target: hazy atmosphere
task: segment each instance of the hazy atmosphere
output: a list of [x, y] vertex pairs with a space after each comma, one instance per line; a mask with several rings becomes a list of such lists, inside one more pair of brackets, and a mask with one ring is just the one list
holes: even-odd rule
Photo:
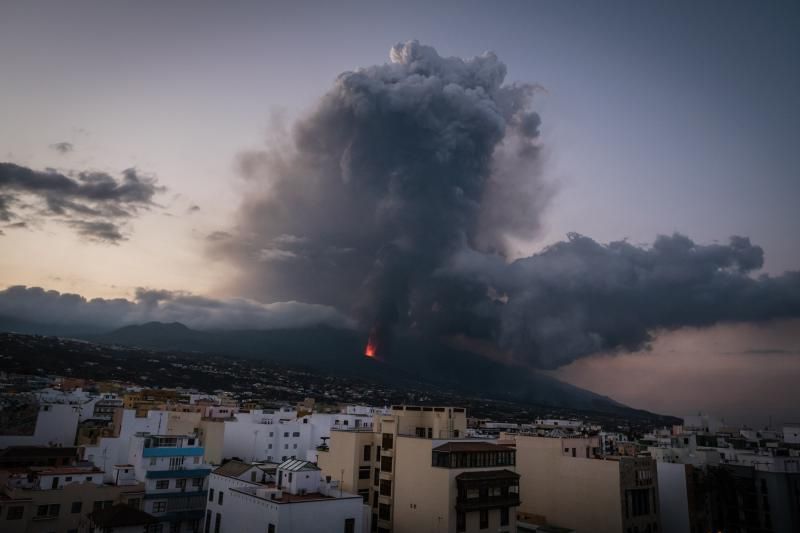
[[638, 408], [678, 416], [700, 411], [751, 425], [800, 421], [800, 208], [800, 32], [800, 10], [794, 2], [724, 2], [506, 2], [502, 9], [480, 2], [229, 2], [59, 2], [9, 2], [0, 4], [0, 62], [4, 71], [0, 111], [0, 318], [35, 331], [97, 334], [150, 321], [179, 322], [195, 330], [270, 330], [323, 326], [355, 332], [378, 358], [396, 365], [404, 360], [403, 342], [436, 343], [509, 367], [534, 370]]

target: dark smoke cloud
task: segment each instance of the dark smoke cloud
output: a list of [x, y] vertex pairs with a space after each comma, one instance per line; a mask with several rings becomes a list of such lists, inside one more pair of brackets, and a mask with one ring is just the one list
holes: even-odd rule
[[67, 142], [59, 142], [50, 145], [51, 149], [55, 150], [61, 154], [66, 154], [70, 152], [74, 151], [74, 144]]
[[34, 217], [49, 217], [73, 228], [81, 235], [96, 241], [115, 243], [125, 239], [119, 222], [137, 216], [141, 211], [155, 207], [154, 197], [165, 190], [153, 178], [141, 175], [135, 168], [123, 170], [121, 180], [102, 172], [80, 172], [74, 178], [52, 170], [38, 171], [11, 163], [0, 163], [0, 220], [7, 221], [15, 218]]
[[[509, 263], [471, 250], [463, 250], [439, 273], [444, 285], [453, 284], [462, 289], [472, 286], [474, 298], [454, 302], [433, 292], [428, 292], [418, 305], [418, 315], [426, 318], [420, 322], [442, 334], [462, 333], [470, 321], [484, 320], [492, 326], [472, 330], [476, 338], [491, 337], [515, 360], [553, 369], [589, 354], [615, 349], [638, 350], [648, 346], [656, 331], [687, 326], [707, 326], [721, 322], [756, 321], [800, 316], [800, 272], [790, 272], [778, 277], [753, 277], [749, 274], [763, 265], [763, 250], [744, 237], [732, 237], [728, 244], [699, 245], [683, 235], [660, 236], [650, 248], [638, 247], [623, 241], [602, 245], [587, 237], [572, 233], [568, 241], [558, 243], [535, 255]], [[436, 312], [430, 311], [431, 301], [439, 307]]]
[[348, 327], [352, 325], [349, 319], [330, 307], [294, 302], [282, 302], [263, 304], [242, 298], [226, 299], [213, 299], [180, 292], [161, 290], [137, 289], [134, 300], [121, 299], [87, 299], [77, 294], [62, 293], [37, 287], [13, 286], [0, 291], [0, 316], [41, 324], [100, 330], [153, 321], [168, 322], [180, 322], [195, 329], [268, 329], [309, 326], [323, 324], [339, 327]]
[[529, 109], [536, 86], [504, 83], [507, 68], [491, 52], [468, 60], [440, 57], [433, 48], [410, 42], [393, 47], [389, 64], [343, 73], [309, 116], [295, 124], [290, 145], [242, 155], [240, 169], [258, 191], [245, 199], [236, 235], [217, 242], [214, 251], [235, 261], [243, 272], [240, 288], [269, 299], [297, 298], [355, 310], [367, 327], [374, 321], [391, 325], [406, 313], [409, 292], [465, 244], [479, 250], [506, 253], [509, 237], [529, 237], [539, 227], [539, 212], [550, 193], [539, 174], [539, 116]]
[[509, 262], [510, 242], [535, 237], [542, 213], [553, 192], [541, 173], [540, 118], [530, 107], [537, 86], [505, 83], [506, 68], [491, 52], [469, 60], [440, 57], [433, 48], [410, 42], [393, 47], [389, 64], [342, 73], [309, 115], [296, 124], [287, 145], [241, 155], [240, 168], [252, 189], [241, 207], [235, 230], [208, 240], [213, 253], [234, 262], [240, 271], [239, 289], [263, 299], [295, 299], [329, 304], [358, 317], [365, 331], [397, 331], [448, 338], [477, 352], [543, 368], [553, 368], [598, 351], [642, 348], [659, 329], [709, 325], [720, 321], [762, 320], [800, 315], [800, 273], [756, 278], [752, 274], [763, 265], [763, 251], [745, 238], [735, 236], [728, 244], [700, 245], [683, 236], [660, 237], [650, 248], [620, 242], [603, 245], [577, 234], [529, 258]]

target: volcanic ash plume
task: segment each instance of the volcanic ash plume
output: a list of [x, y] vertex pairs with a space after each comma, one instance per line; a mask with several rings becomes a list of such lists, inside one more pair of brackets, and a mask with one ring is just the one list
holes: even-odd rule
[[331, 305], [360, 319], [364, 332], [372, 331], [367, 350], [381, 357], [390, 351], [393, 331], [453, 340], [458, 346], [532, 366], [552, 368], [601, 350], [641, 348], [657, 329], [708, 325], [716, 322], [800, 316], [800, 273], [754, 278], [751, 274], [763, 265], [763, 251], [745, 238], [735, 237], [727, 244], [700, 245], [681, 235], [660, 238], [649, 248], [618, 242], [604, 245], [577, 234], [533, 256], [510, 262], [509, 242], [534, 238], [551, 192], [540, 171], [539, 117], [531, 108], [535, 85], [505, 83], [506, 67], [492, 52], [470, 59], [440, 57], [434, 49], [412, 41], [393, 47], [388, 64], [342, 73], [310, 114], [295, 124], [284, 145], [241, 155], [240, 164], [250, 188], [239, 214], [237, 230], [212, 240], [213, 252], [234, 262], [240, 271], [238, 291], [266, 301], [294, 300]]
[[261, 193], [247, 199], [241, 210], [239, 235], [216, 244], [217, 250], [232, 255], [244, 272], [242, 287], [270, 300], [291, 299], [331, 304], [356, 313], [367, 329], [376, 327], [385, 332], [391, 325], [408, 318], [410, 296], [455, 252], [463, 247], [505, 254], [509, 237], [529, 237], [539, 227], [539, 213], [548, 193], [538, 174], [539, 149], [536, 142], [540, 120], [529, 108], [535, 87], [527, 84], [504, 85], [506, 66], [491, 52], [468, 60], [440, 57], [434, 49], [412, 41], [393, 47], [388, 64], [343, 73], [309, 116], [295, 124], [290, 146], [242, 155], [241, 168]]

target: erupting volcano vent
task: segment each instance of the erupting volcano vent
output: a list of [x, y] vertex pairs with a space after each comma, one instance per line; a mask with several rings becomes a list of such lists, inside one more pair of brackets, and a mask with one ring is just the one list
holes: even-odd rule
[[376, 329], [373, 328], [368, 339], [367, 346], [366, 344], [364, 355], [369, 358], [375, 358], [377, 354], [377, 344], [378, 346], [377, 338]]

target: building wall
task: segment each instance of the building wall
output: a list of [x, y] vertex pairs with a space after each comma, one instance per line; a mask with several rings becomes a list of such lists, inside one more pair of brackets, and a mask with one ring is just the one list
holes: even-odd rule
[[75, 443], [80, 415], [80, 406], [67, 404], [45, 404], [40, 406], [33, 435], [15, 436], [0, 436], [0, 448], [11, 446], [29, 445], [44, 446], [52, 445], [71, 446]]
[[[7, 521], [7, 509], [0, 516], [0, 531], [7, 533], [17, 532], [36, 533], [65, 532], [78, 529], [81, 523], [94, 508], [96, 501], [103, 505], [112, 505], [118, 503], [130, 503], [132, 499], [140, 501], [144, 491], [142, 484], [124, 487], [107, 485], [98, 486], [92, 483], [73, 483], [56, 490], [16, 490], [8, 494], [13, 500], [21, 501], [25, 508], [22, 520]], [[38, 507], [44, 505], [59, 505], [58, 515], [46, 518], [36, 517]], [[72, 513], [72, 505], [80, 501], [80, 510]], [[15, 502], [3, 501], [6, 507], [19, 505]]]
[[205, 462], [217, 465], [221, 464], [223, 458], [223, 451], [225, 428], [225, 422], [220, 420], [203, 420], [199, 423], [198, 432], [199, 436], [205, 451]]
[[[325, 533], [344, 531], [345, 518], [353, 518], [355, 522], [355, 532], [366, 533], [363, 515], [363, 505], [360, 498], [333, 498], [321, 500], [279, 504], [233, 491], [228, 491], [225, 496], [222, 506], [209, 507], [210, 515], [206, 515], [211, 522], [210, 531], [214, 531], [217, 516], [220, 516], [220, 533], [238, 533], [255, 530], [266, 533], [269, 524], [275, 524], [275, 530], [281, 533]], [[253, 525], [258, 523], [257, 530]]]
[[659, 502], [662, 519], [661, 524], [663, 533], [684, 533], [690, 531], [689, 506], [687, 490], [686, 465], [660, 462], [657, 465], [658, 476]]
[[393, 496], [394, 532], [399, 533], [410, 533], [428, 531], [455, 531], [455, 495], [450, 488], [454, 483], [449, 469], [431, 467], [432, 442], [426, 439], [406, 438], [398, 438], [396, 444], [396, 455], [397, 459], [393, 487]]
[[371, 458], [375, 457], [375, 447], [372, 442], [376, 439], [375, 434], [368, 432], [357, 432], [333, 431], [329, 445], [329, 451], [318, 452], [318, 465], [322, 471], [323, 476], [331, 476], [332, 479], [340, 480], [343, 491], [357, 493], [359, 489], [372, 487], [372, 474], [369, 480], [359, 480], [359, 468], [363, 465], [371, 465], [371, 462], [363, 462], [363, 449], [364, 445], [370, 445]]
[[[577, 533], [618, 533], [623, 532], [619, 462], [579, 457], [577, 451], [575, 459], [571, 455], [571, 448], [583, 439], [564, 439], [518, 436], [516, 440], [517, 471], [520, 475], [520, 512], [542, 517], [550, 524], [575, 529]], [[570, 448], [570, 455], [564, 455], [564, 448]]]

